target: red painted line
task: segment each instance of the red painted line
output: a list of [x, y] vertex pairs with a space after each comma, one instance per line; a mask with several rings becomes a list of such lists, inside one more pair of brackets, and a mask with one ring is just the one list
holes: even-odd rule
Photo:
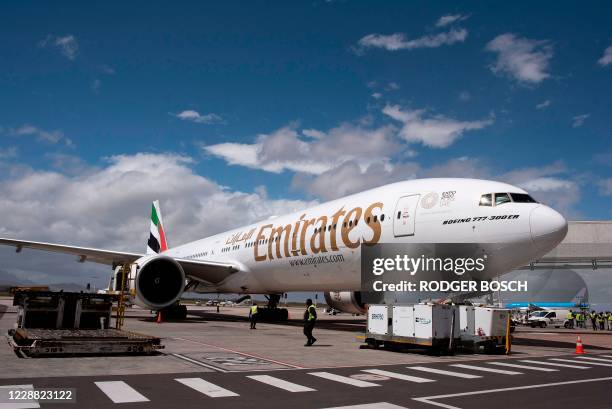
[[187, 341], [203, 345], [220, 349], [226, 351], [250, 357], [269, 361], [278, 364], [291, 367], [297, 369], [307, 369], [307, 368], [300, 366], [280, 361], [261, 356], [255, 354], [251, 354], [223, 347], [216, 345], [184, 338], [177, 337], [173, 339], [175, 339]]

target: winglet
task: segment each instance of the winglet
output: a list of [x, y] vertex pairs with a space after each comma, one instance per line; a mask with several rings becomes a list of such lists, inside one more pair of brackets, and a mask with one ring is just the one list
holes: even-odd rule
[[163, 227], [162, 217], [159, 205], [159, 201], [157, 200], [152, 203], [151, 216], [150, 234], [149, 239], [147, 245], [147, 254], [151, 254], [158, 253], [162, 252], [168, 249], [166, 238], [165, 231]]

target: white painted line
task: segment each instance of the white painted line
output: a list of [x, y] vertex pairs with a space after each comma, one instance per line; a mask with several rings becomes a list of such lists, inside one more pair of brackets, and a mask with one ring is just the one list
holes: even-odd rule
[[452, 376], [467, 379], [482, 378], [480, 375], [476, 375], [463, 373], [444, 370], [426, 367], [420, 366], [411, 366], [406, 368], [410, 369], [437, 374]]
[[607, 363], [612, 364], [612, 360], [592, 357], [580, 356], [575, 357], [578, 359], [590, 360], [603, 362]]
[[376, 369], [366, 369], [361, 371], [365, 372], [388, 377], [418, 383], [435, 382], [435, 380], [413, 376], [405, 374], [388, 371]]
[[578, 363], [579, 364], [586, 364], [590, 365], [601, 366], [612, 367], [612, 363], [591, 362], [587, 362], [567, 359], [557, 358], [550, 358], [550, 360], [573, 363], [574, 364]]
[[216, 367], [212, 365], [207, 364], [198, 360], [193, 359], [178, 353], [172, 353], [170, 355], [186, 361], [194, 364], [200, 366], [220, 372], [227, 373], [228, 371], [221, 368]]
[[193, 389], [210, 397], [216, 398], [217, 397], [234, 397], [239, 395], [233, 392], [206, 381], [201, 378], [176, 378], [175, 381], [179, 382]]
[[407, 409], [407, 408], [385, 402], [377, 402], [378, 403], [352, 405], [337, 407], [329, 408], [325, 409]]
[[312, 372], [307, 374], [338, 382], [347, 384], [358, 387], [368, 387], [379, 386], [381, 385], [370, 382], [360, 380], [334, 374], [327, 372]]
[[521, 372], [505, 370], [494, 368], [483, 367], [464, 364], [451, 364], [450, 366], [467, 369], [473, 370], [480, 371], [510, 375], [517, 375], [524, 374]]
[[301, 385], [290, 382], [277, 378], [267, 375], [252, 375], [247, 377], [254, 380], [291, 392], [301, 392], [316, 391], [314, 389]]
[[103, 382], [94, 382], [99, 389], [105, 394], [115, 403], [143, 402], [150, 400], [144, 396], [123, 381], [105, 381]]
[[10, 398], [9, 391], [13, 390], [25, 391], [34, 389], [34, 387], [31, 383], [30, 385], [6, 385], [0, 386], [0, 402], [5, 402], [0, 404], [0, 409], [30, 409], [40, 408], [40, 406], [36, 400], [22, 400], [18, 402], [13, 403], [9, 403]]
[[576, 369], [591, 369], [591, 367], [585, 366], [576, 365], [564, 364], [558, 363], [546, 362], [531, 360], [521, 360], [521, 362], [538, 364], [543, 365], [562, 367]]
[[558, 369], [548, 368], [537, 367], [528, 365], [524, 365], [516, 364], [501, 362], [488, 362], [488, 364], [495, 365], [511, 367], [519, 369], [523, 369], [540, 371], [545, 372], [551, 372], [558, 371]]
[[435, 399], [442, 399], [456, 397], [476, 395], [510, 391], [517, 390], [532, 389], [567, 385], [583, 383], [607, 381], [612, 380], [612, 377], [606, 377], [604, 378], [598, 378], [568, 381], [544, 384], [529, 385], [525, 386], [502, 388], [460, 393], [441, 395], [413, 398], [413, 400], [449, 409], [462, 409], [458, 407], [432, 401]]

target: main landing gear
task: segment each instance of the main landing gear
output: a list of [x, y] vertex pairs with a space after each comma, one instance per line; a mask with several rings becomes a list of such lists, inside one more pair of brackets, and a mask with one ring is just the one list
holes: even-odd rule
[[278, 305], [281, 298], [281, 294], [270, 294], [265, 296], [268, 301], [267, 307], [259, 308], [258, 309], [259, 320], [264, 321], [274, 322], [281, 321], [288, 321], [288, 310], [285, 308], [278, 308]]

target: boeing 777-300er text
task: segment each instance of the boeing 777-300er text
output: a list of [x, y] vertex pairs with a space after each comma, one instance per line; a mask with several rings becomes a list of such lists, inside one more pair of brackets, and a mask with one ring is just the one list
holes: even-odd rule
[[497, 254], [476, 279], [488, 280], [538, 259], [559, 245], [567, 233], [567, 222], [563, 216], [551, 208], [534, 200], [527, 192], [509, 184], [486, 180], [451, 178], [435, 178], [398, 182], [351, 195], [287, 215], [275, 217], [172, 248], [168, 248], [158, 202], [153, 202], [150, 234], [146, 254], [140, 254], [2, 238], [0, 244], [15, 246], [18, 252], [26, 248], [77, 255], [80, 262], [88, 261], [118, 266], [130, 264], [132, 271], [132, 287], [138, 304], [156, 311], [176, 306], [184, 291], [215, 293], [267, 294], [277, 301], [280, 293], [296, 291], [323, 291], [330, 306], [340, 310], [356, 312], [363, 311], [360, 299], [361, 246], [370, 246], [380, 243], [470, 243], [478, 245], [492, 243]]

